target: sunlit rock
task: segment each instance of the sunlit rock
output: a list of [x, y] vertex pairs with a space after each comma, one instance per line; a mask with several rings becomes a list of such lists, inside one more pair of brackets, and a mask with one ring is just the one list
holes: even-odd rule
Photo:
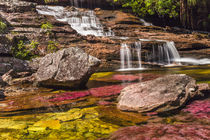
[[161, 112], [165, 112], [180, 108], [182, 106], [190, 99], [198, 95], [199, 95], [197, 86], [194, 79], [186, 75], [182, 74], [178, 75], [170, 75], [158, 78], [154, 80], [141, 83], [139, 83], [128, 86], [122, 90], [120, 95], [118, 99], [118, 108], [122, 110], [134, 111], [145, 112], [152, 111]]

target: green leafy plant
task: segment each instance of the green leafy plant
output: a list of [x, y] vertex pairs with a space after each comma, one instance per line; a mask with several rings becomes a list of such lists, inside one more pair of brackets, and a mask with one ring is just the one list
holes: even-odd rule
[[48, 53], [52, 53], [58, 50], [58, 48], [59, 44], [53, 41], [48, 41], [48, 44], [47, 49]]
[[157, 14], [158, 16], [163, 17], [163, 16], [173, 18], [173, 17], [177, 17], [179, 14], [179, 2], [176, 0], [115, 0], [115, 2], [121, 1], [123, 7], [131, 7], [133, 12], [139, 15], [140, 16], [153, 15]]
[[35, 41], [33, 41], [28, 45], [25, 44], [23, 40], [20, 40], [17, 44], [17, 45], [12, 47], [12, 51], [14, 56], [17, 58], [26, 60], [30, 60], [32, 58], [36, 56], [35, 53], [34, 53], [37, 48], [37, 47], [39, 43]]
[[7, 28], [7, 26], [4, 22], [0, 21], [0, 33], [3, 33]]
[[52, 31], [53, 25], [49, 22], [45, 22], [47, 23], [43, 23], [41, 26], [41, 28], [44, 33], [51, 34], [51, 29]]
[[45, 4], [46, 3], [58, 2], [58, 0], [44, 0]]

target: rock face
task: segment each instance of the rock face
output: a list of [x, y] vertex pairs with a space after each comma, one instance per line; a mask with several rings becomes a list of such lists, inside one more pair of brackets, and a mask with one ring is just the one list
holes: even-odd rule
[[46, 55], [46, 56], [39, 60], [39, 67], [35, 75], [37, 82], [41, 84], [41, 85], [50, 86], [55, 86], [74, 87], [74, 88], [85, 84], [88, 80], [92, 73], [94, 73], [97, 67], [100, 63], [100, 62], [101, 61], [94, 57], [87, 54], [82, 50], [78, 48], [74, 48], [73, 47], [65, 49], [64, 49], [57, 52]]
[[161, 112], [170, 111], [178, 108], [182, 106], [191, 98], [197, 95], [198, 95], [197, 87], [194, 79], [188, 76], [183, 74], [178, 74], [180, 75], [169, 75], [164, 77], [158, 78], [152, 81], [148, 81], [141, 83], [134, 84], [127, 87], [122, 90], [120, 95], [118, 98], [118, 108], [122, 110], [135, 111], [143, 112], [152, 111]]

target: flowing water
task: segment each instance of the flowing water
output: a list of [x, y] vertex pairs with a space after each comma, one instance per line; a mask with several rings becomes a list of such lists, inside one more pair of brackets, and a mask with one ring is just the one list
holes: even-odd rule
[[105, 36], [114, 36], [114, 33], [109, 28], [106, 32], [104, 29], [98, 18], [97, 18], [93, 10], [80, 11], [76, 8], [73, 9], [75, 10], [69, 11], [64, 8], [65, 7], [59, 6], [40, 6], [40, 5], [36, 7], [36, 11], [37, 10], [39, 14], [51, 16], [54, 16], [56, 20], [67, 23], [75, 30], [76, 30], [79, 34], [87, 36], [85, 35]]

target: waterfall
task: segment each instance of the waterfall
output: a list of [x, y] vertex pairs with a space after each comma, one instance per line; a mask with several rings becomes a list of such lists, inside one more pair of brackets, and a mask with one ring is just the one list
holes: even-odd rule
[[174, 63], [179, 64], [180, 64], [178, 60], [180, 59], [180, 56], [177, 50], [173, 41], [156, 40], [142, 39], [139, 40], [142, 41], [153, 41], [160, 42], [160, 44], [156, 45], [152, 45], [152, 48], [150, 52], [146, 54], [145, 55], [145, 60], [149, 61], [150, 62], [166, 65], [169, 65]]
[[[133, 46], [129, 45], [125, 43], [123, 43], [122, 42], [120, 51], [121, 65], [121, 69], [119, 69], [119, 71], [130, 70], [135, 70], [142, 69], [141, 58], [141, 42], [139, 41], [140, 42], [135, 42]], [[135, 56], [137, 56], [138, 62], [138, 67], [133, 67], [132, 62], [132, 61], [136, 61], [134, 59]]]
[[86, 35], [105, 36], [114, 36], [114, 33], [113, 33], [110, 28], [108, 31], [104, 31], [104, 29], [98, 18], [97, 18], [93, 10], [79, 11], [76, 7], [75, 9], [71, 11], [67, 11], [64, 7], [60, 6], [40, 6], [40, 5], [36, 7], [36, 11], [37, 10], [39, 14], [45, 15], [54, 16], [56, 20], [63, 22], [67, 22], [70, 26], [80, 34], [86, 36]]

